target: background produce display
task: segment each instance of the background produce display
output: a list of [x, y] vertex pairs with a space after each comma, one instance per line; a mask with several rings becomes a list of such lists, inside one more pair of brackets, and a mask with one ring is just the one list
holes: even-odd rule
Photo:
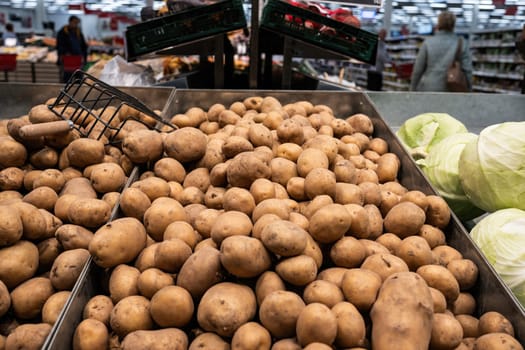
[[[63, 220], [92, 231], [81, 235], [93, 262], [103, 269], [108, 285], [87, 303], [73, 339], [73, 348], [172, 349], [266, 348], [281, 349], [365, 348], [390, 349], [394, 343], [401, 348], [472, 349], [521, 349], [510, 321], [498, 312], [477, 313], [475, 289], [479, 282], [477, 264], [446, 244], [450, 213], [443, 198], [404, 187], [397, 180], [402, 165], [398, 156], [390, 151], [388, 142], [374, 135], [374, 124], [366, 115], [357, 114], [338, 120], [330, 107], [304, 101], [283, 105], [273, 97], [251, 97], [228, 106], [216, 104], [206, 110], [193, 106], [170, 120], [180, 129], [169, 133], [158, 133], [137, 122], [123, 130], [120, 148], [104, 146], [102, 142], [90, 139], [74, 140], [57, 154], [58, 169], [76, 168], [78, 177], [95, 193], [120, 191], [136, 163], [142, 172], [121, 194], [112, 198], [110, 209], [118, 202], [122, 216], [103, 226], [109, 218], [96, 202], [71, 197], [69, 207], [80, 206]], [[6, 342], [24, 342], [43, 331], [26, 327], [8, 335]]]

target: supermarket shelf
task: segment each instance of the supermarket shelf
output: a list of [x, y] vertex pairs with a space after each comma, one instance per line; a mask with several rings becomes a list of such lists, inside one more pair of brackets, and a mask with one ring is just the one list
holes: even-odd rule
[[487, 56], [478, 56], [474, 56], [472, 60], [474, 61], [472, 62], [481, 62], [500, 63], [506, 63], [521, 64], [525, 64], [525, 62], [523, 61], [517, 60], [517, 58], [513, 55], [508, 55], [506, 56], [493, 56], [495, 57]]
[[394, 72], [388, 72], [384, 71], [383, 74], [384, 77], [390, 77], [397, 78], [397, 74]]
[[471, 48], [479, 49], [480, 48], [498, 48], [515, 47], [515, 43], [514, 42], [510, 42], [490, 41], [474, 41], [471, 46]]
[[495, 73], [497, 74], [480, 71], [474, 71], [473, 74], [474, 76], [483, 77], [496, 78], [503, 79], [518, 80], [522, 80], [523, 76], [519, 74], [513, 74]]
[[392, 50], [397, 50], [414, 49], [418, 49], [419, 47], [418, 45], [412, 44], [408, 44], [404, 45], [387, 45], [387, 49]]
[[392, 59], [401, 60], [414, 60], [416, 59], [416, 55], [414, 54], [406, 54], [392, 55], [392, 54], [390, 55]]
[[487, 87], [479, 85], [474, 85], [473, 88], [474, 91], [484, 92], [495, 93], [501, 93], [515, 95], [520, 95], [520, 91], [514, 90], [510, 90], [506, 89], [498, 88]]
[[354, 79], [367, 81], [367, 76], [362, 74], [351, 74], [352, 78]]
[[388, 86], [399, 88], [407, 89], [408, 90], [410, 86], [408, 83], [402, 83], [391, 81], [385, 80], [384, 82], [383, 80], [383, 85]]

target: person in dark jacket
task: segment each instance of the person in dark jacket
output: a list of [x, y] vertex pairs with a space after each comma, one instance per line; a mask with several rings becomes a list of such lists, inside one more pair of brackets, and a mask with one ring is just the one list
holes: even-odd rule
[[63, 57], [66, 55], [82, 56], [84, 63], [87, 57], [87, 44], [79, 26], [80, 22], [80, 18], [76, 16], [70, 16], [68, 23], [57, 33], [57, 42], [58, 62], [57, 62], [61, 69], [63, 82], [67, 82], [73, 73], [64, 71]]

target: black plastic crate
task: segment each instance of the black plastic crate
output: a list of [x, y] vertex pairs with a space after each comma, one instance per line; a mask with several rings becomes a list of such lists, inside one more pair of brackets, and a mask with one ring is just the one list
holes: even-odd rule
[[[309, 43], [359, 60], [371, 64], [375, 64], [378, 39], [377, 34], [372, 33], [350, 25], [335, 20], [316, 13], [306, 9], [301, 8], [279, 0], [269, 0], [264, 9], [261, 23], [261, 27], [302, 40]], [[324, 27], [324, 30], [318, 30], [320, 26]], [[312, 23], [316, 25], [307, 25]]]
[[189, 42], [206, 37], [246, 27], [246, 20], [242, 4], [242, 0], [226, 0], [209, 5], [189, 9], [173, 14], [157, 18], [129, 26], [125, 33], [125, 41], [126, 57], [128, 61], [134, 60], [142, 55], [154, 52], [180, 44]]

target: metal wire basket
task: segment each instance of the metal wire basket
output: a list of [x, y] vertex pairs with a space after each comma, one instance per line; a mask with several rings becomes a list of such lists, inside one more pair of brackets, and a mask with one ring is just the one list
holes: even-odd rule
[[82, 137], [88, 137], [106, 141], [105, 136], [109, 145], [121, 142], [118, 136], [128, 122], [133, 121], [141, 123], [150, 129], [160, 131], [170, 132], [178, 128], [162, 118], [137, 99], [113, 87], [82, 71], [77, 70], [61, 91], [56, 99], [49, 107], [58, 117], [69, 122], [70, 127], [77, 130]]

